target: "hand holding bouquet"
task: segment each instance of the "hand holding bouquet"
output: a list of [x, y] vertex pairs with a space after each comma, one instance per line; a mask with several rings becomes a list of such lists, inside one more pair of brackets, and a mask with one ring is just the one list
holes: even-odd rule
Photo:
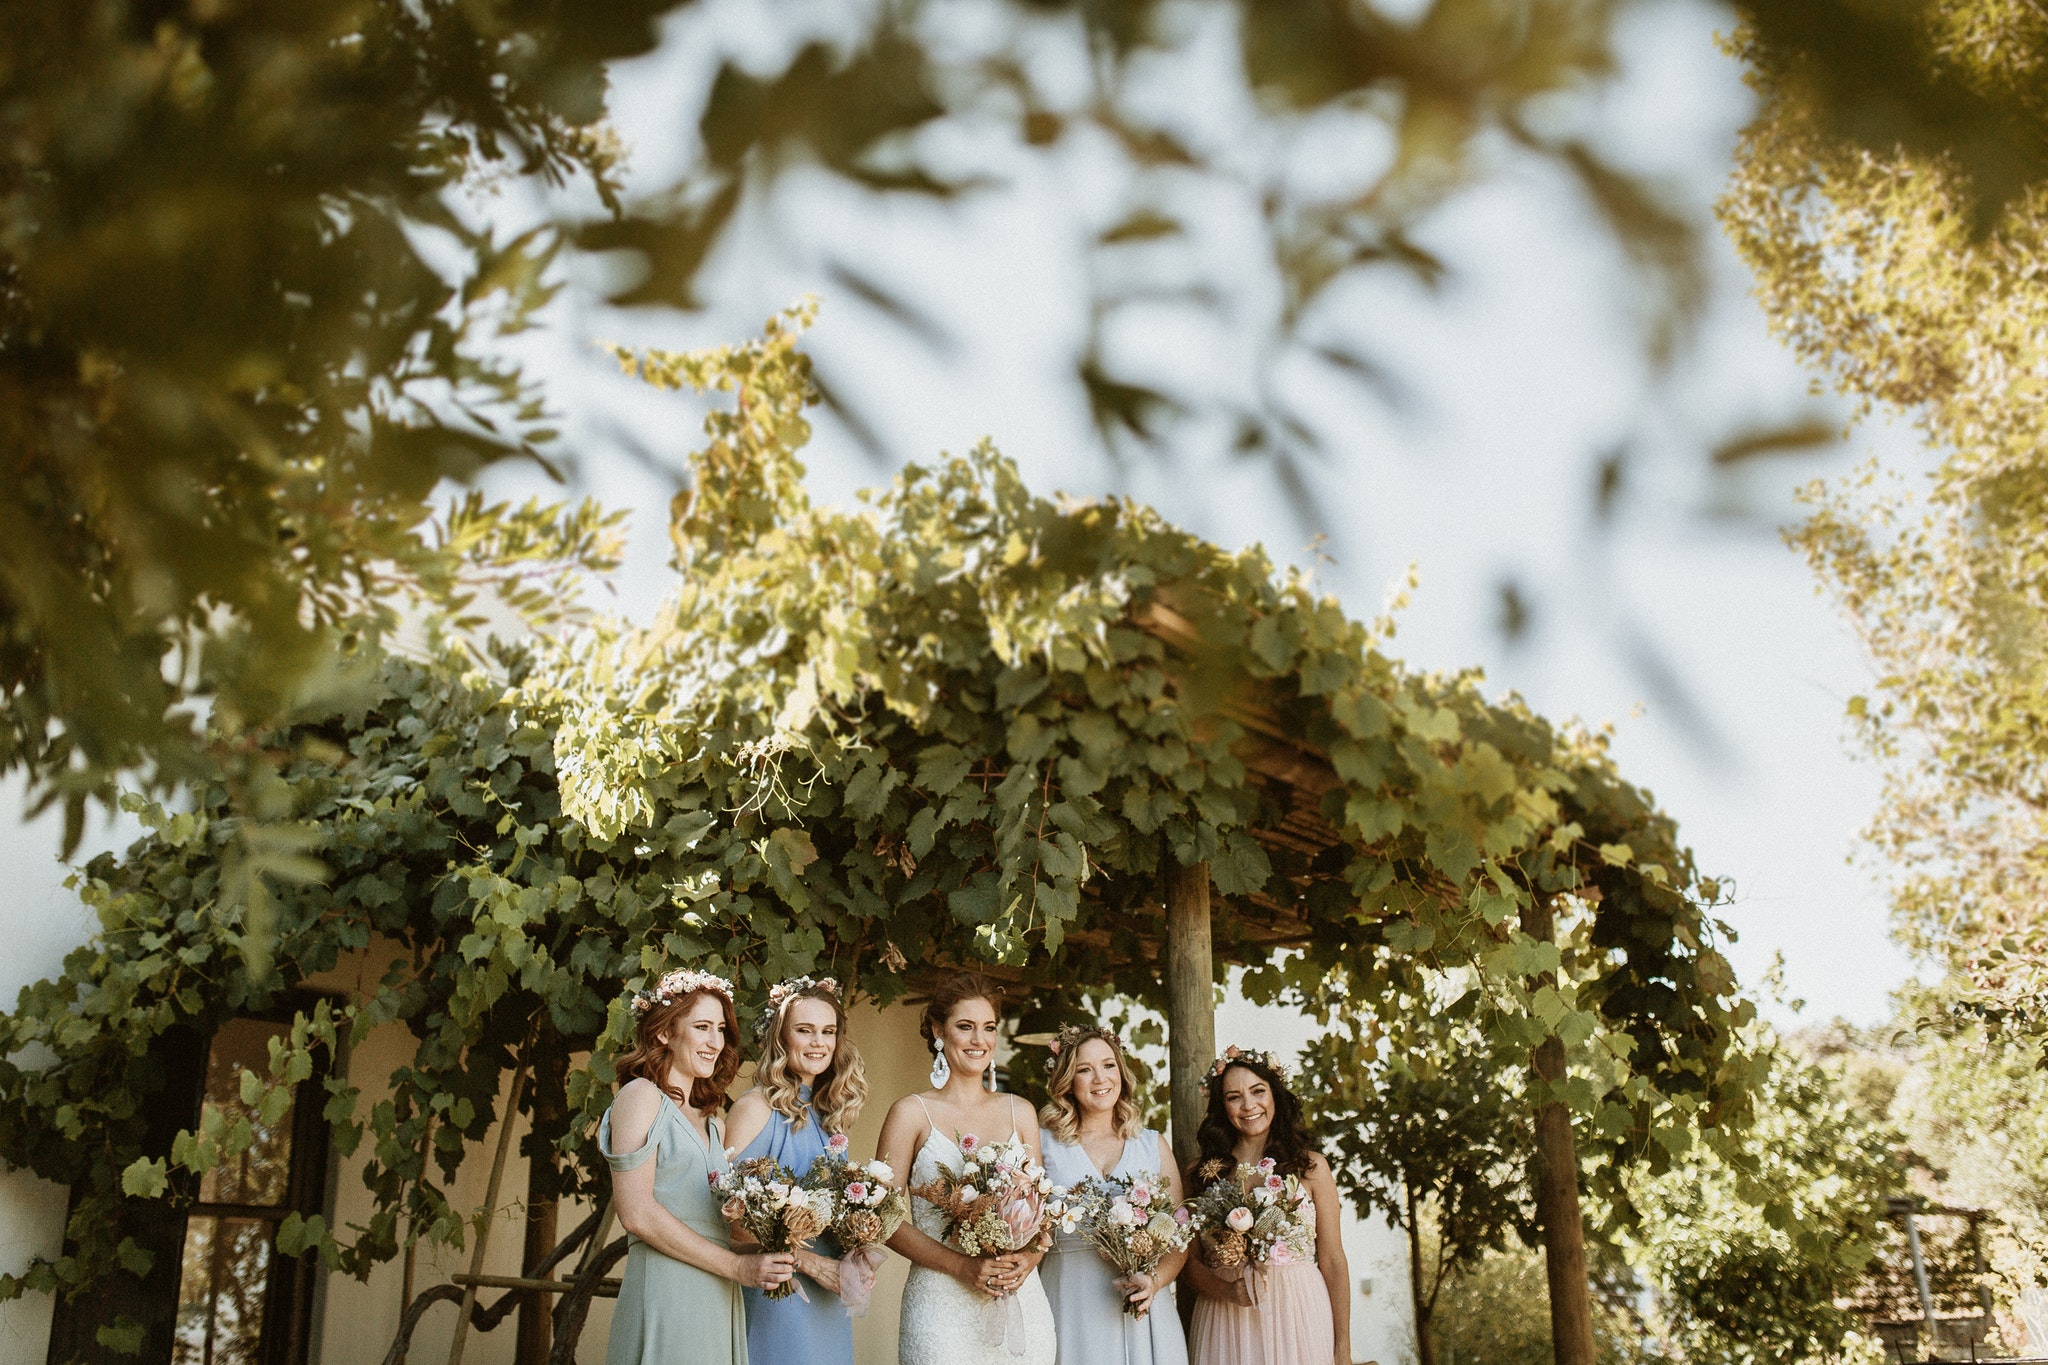
[[909, 1192], [937, 1206], [948, 1221], [947, 1239], [969, 1257], [990, 1256], [1050, 1247], [1055, 1226], [1067, 1219], [1066, 1191], [1052, 1182], [1021, 1141], [1014, 1138], [991, 1144], [968, 1134], [956, 1140], [963, 1159], [958, 1169], [941, 1167], [938, 1178]]
[[[802, 1187], [789, 1169], [771, 1157], [763, 1156], [731, 1165], [726, 1171], [711, 1174], [711, 1186], [721, 1201], [721, 1214], [730, 1223], [754, 1238], [765, 1252], [789, 1253], [821, 1234], [829, 1225], [832, 1211], [830, 1198]], [[765, 1297], [774, 1299], [796, 1294], [808, 1301], [794, 1275], [787, 1282], [764, 1291]]]
[[802, 1184], [831, 1202], [827, 1231], [841, 1248], [840, 1295], [852, 1316], [863, 1317], [876, 1274], [884, 1257], [881, 1247], [907, 1217], [909, 1209], [907, 1192], [893, 1187], [894, 1173], [887, 1164], [876, 1160], [857, 1166], [848, 1160], [848, 1141], [842, 1133], [829, 1138], [825, 1153], [816, 1159]]
[[[1153, 1174], [1092, 1180], [1076, 1191], [1071, 1203], [1076, 1230], [1123, 1278], [1140, 1273], [1152, 1275], [1164, 1258], [1186, 1247], [1195, 1231], [1192, 1215], [1184, 1208], [1169, 1212], [1170, 1188], [1163, 1176]], [[1125, 1313], [1140, 1315], [1127, 1298], [1123, 1305]]]
[[[1315, 1209], [1299, 1176], [1279, 1176], [1270, 1157], [1255, 1164], [1230, 1164], [1219, 1159], [1204, 1164], [1196, 1174], [1207, 1182], [1188, 1208], [1211, 1265], [1219, 1269], [1283, 1265], [1313, 1257]], [[1256, 1300], [1255, 1275], [1249, 1285]]]

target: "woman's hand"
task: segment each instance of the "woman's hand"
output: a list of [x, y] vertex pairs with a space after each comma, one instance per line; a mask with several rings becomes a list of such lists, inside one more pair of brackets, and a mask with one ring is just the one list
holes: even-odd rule
[[839, 1260], [824, 1257], [807, 1249], [796, 1252], [796, 1269], [835, 1296], [841, 1293]]
[[775, 1288], [787, 1282], [795, 1272], [795, 1257], [789, 1253], [743, 1255], [739, 1257], [733, 1278], [744, 1287], [763, 1290]]
[[989, 1297], [1000, 1297], [1002, 1293], [999, 1269], [995, 1257], [968, 1257], [963, 1255], [954, 1276], [958, 1281], [976, 1292]]
[[1159, 1287], [1148, 1272], [1139, 1271], [1112, 1281], [1113, 1286], [1123, 1293], [1126, 1301], [1141, 1321], [1148, 1313]]
[[993, 1258], [993, 1263], [997, 1269], [998, 1292], [1007, 1295], [1017, 1291], [1042, 1257], [1043, 1252], [1033, 1250], [1021, 1252], [1012, 1252]]
[[1249, 1277], [1250, 1272], [1248, 1266], [1237, 1266], [1215, 1270], [1216, 1275], [1225, 1282], [1225, 1301], [1241, 1307], [1255, 1307]]

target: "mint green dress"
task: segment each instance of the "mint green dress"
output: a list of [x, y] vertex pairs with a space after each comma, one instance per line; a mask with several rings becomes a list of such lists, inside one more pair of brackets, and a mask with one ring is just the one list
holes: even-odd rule
[[[666, 1256], [631, 1236], [606, 1355], [606, 1365], [748, 1365], [743, 1298], [738, 1284]], [[624, 1155], [614, 1152], [608, 1110], [600, 1125], [599, 1146], [614, 1172], [636, 1169], [652, 1156], [656, 1163], [655, 1194], [658, 1201], [687, 1226], [723, 1247], [731, 1243], [710, 1184], [711, 1175], [727, 1169], [720, 1128], [711, 1123], [712, 1140], [708, 1144], [666, 1094], [645, 1145]]]

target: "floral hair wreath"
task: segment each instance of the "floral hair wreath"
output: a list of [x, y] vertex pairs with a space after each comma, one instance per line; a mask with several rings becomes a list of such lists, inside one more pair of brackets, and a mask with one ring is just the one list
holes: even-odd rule
[[838, 1001], [841, 997], [840, 986], [834, 977], [815, 978], [805, 975], [786, 979], [769, 988], [767, 1004], [760, 1013], [756, 1030], [760, 1034], [766, 1034], [789, 1003], [807, 991], [818, 991], [829, 995]]
[[731, 982], [714, 974], [690, 969], [678, 969], [664, 975], [653, 990], [640, 990], [633, 993], [629, 1002], [632, 1012], [637, 1016], [702, 990], [714, 992], [730, 1002], [734, 993]]
[[1288, 1076], [1287, 1066], [1270, 1053], [1259, 1049], [1241, 1049], [1235, 1045], [1227, 1046], [1207, 1073], [1206, 1080], [1211, 1083], [1219, 1079], [1231, 1065], [1250, 1064], [1266, 1069], [1284, 1082]]
[[1112, 1031], [1099, 1025], [1065, 1025], [1060, 1028], [1055, 1036], [1047, 1045], [1049, 1054], [1044, 1064], [1045, 1071], [1049, 1074], [1055, 1069], [1063, 1052], [1069, 1048], [1075, 1048], [1084, 1042], [1093, 1039], [1104, 1041], [1121, 1057], [1123, 1049], [1120, 1041]]

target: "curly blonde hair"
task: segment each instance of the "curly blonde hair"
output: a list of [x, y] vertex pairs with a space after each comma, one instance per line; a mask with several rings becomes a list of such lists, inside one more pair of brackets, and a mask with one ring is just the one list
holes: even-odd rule
[[[771, 1109], [789, 1120], [793, 1129], [803, 1129], [809, 1117], [809, 1108], [816, 1108], [826, 1133], [849, 1133], [868, 1097], [863, 1060], [848, 1033], [845, 1007], [837, 992], [821, 982], [792, 992], [777, 1005], [771, 1027], [764, 1031], [763, 1054], [758, 1067], [758, 1084]], [[832, 1006], [838, 1032], [832, 1064], [812, 1083], [811, 1105], [806, 1107], [801, 1094], [802, 1079], [790, 1063], [790, 1051], [785, 1038], [789, 1007], [799, 1000], [819, 1000]]]
[[1121, 1075], [1121, 1088], [1112, 1110], [1112, 1127], [1116, 1137], [1127, 1140], [1144, 1131], [1142, 1117], [1133, 1095], [1132, 1069], [1119, 1038], [1107, 1028], [1063, 1028], [1053, 1045], [1054, 1049], [1047, 1081], [1048, 1103], [1039, 1110], [1042, 1128], [1062, 1143], [1072, 1144], [1079, 1140], [1081, 1113], [1073, 1093], [1081, 1046], [1089, 1040], [1101, 1041], [1110, 1048]]

